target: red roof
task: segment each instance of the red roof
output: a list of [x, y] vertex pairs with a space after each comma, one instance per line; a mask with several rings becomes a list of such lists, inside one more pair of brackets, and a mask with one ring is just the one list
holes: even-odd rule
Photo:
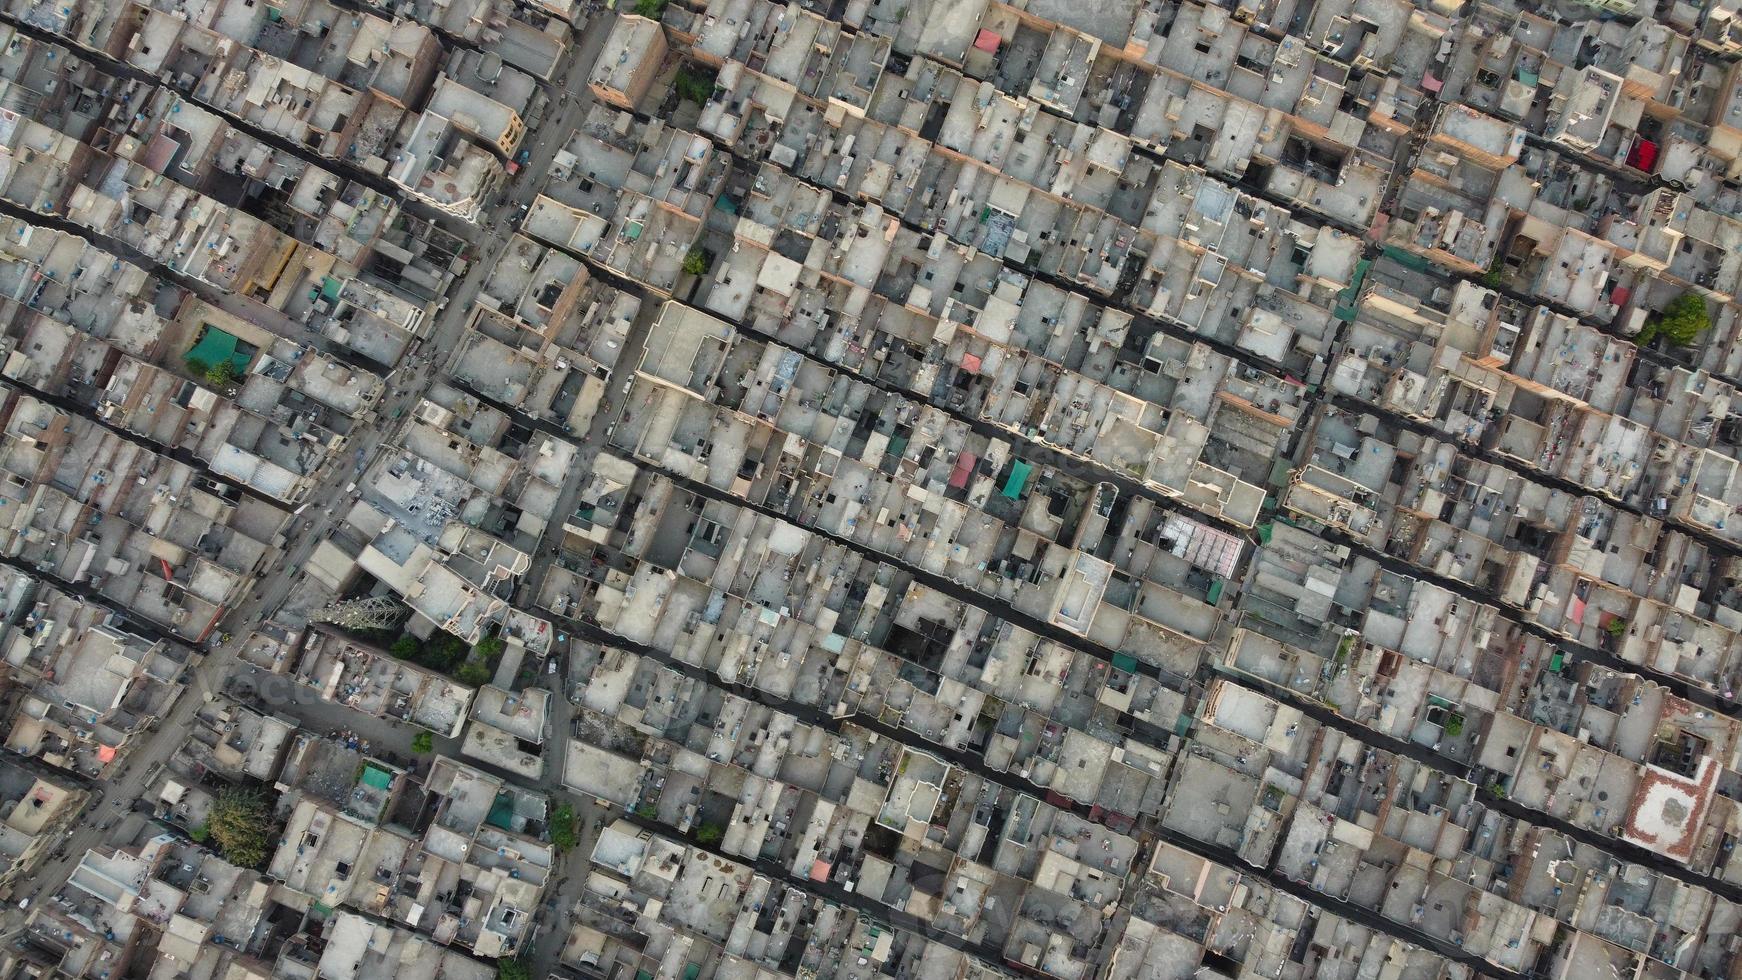
[[1638, 138], [1629, 153], [1627, 160], [1627, 165], [1648, 173], [1654, 172], [1659, 154], [1659, 147], [1655, 142], [1642, 138]]
[[160, 131], [147, 145], [141, 163], [149, 169], [160, 174], [164, 173], [180, 146], [176, 141]]
[[982, 361], [981, 357], [971, 354], [964, 354], [961, 361], [961, 368], [971, 374], [978, 374], [982, 365]]
[[949, 486], [958, 489], [965, 488], [969, 477], [978, 461], [976, 455], [971, 452], [964, 451], [958, 458], [949, 480]]
[[991, 53], [996, 53], [1001, 43], [1001, 36], [991, 30], [981, 29], [978, 33], [973, 46], [977, 49]]

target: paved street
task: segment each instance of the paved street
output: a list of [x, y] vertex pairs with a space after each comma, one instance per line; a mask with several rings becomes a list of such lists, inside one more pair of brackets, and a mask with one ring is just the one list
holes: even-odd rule
[[[214, 643], [187, 676], [187, 690], [148, 736], [141, 740], [113, 782], [93, 789], [100, 794], [48, 862], [17, 889], [0, 917], [0, 936], [9, 936], [23, 925], [22, 899], [34, 904], [57, 893], [86, 850], [113, 838], [118, 819], [143, 820], [129, 813], [129, 804], [144, 797], [155, 776], [183, 743], [199, 707], [238, 672], [238, 656], [249, 629], [281, 607], [297, 585], [310, 554], [345, 511], [345, 487], [355, 481], [397, 429], [394, 420], [404, 415], [434, 380], [447, 354], [455, 350], [480, 291], [513, 230], [512, 216], [535, 197], [542, 185], [534, 175], [546, 173], [565, 136], [574, 129], [590, 102], [584, 80], [604, 41], [605, 29], [582, 30], [549, 92], [552, 96], [543, 121], [530, 131], [525, 146], [532, 158], [470, 236], [475, 258], [447, 294], [447, 302], [418, 348], [389, 375], [387, 392], [375, 410], [375, 423], [358, 426], [346, 451], [329, 458], [307, 498], [310, 503], [286, 527], [289, 545], [246, 599], [228, 614], [222, 626], [233, 636], [229, 643]], [[288, 697], [272, 706], [291, 715], [313, 730], [327, 732], [344, 728], [365, 734], [375, 751], [410, 756], [411, 727], [394, 725], [317, 699]], [[571, 507], [586, 468], [578, 466], [563, 486], [563, 506]], [[557, 698], [560, 718], [553, 719], [553, 733], [567, 731], [566, 699]], [[554, 956], [562, 941], [545, 935], [537, 954]], [[589, 444], [600, 437], [607, 422], [601, 410], [589, 435]], [[436, 750], [457, 753], [457, 743], [438, 739]], [[561, 775], [560, 757], [549, 769], [553, 786]], [[294, 684], [272, 684], [271, 690], [288, 691]], [[597, 827], [597, 814], [583, 813], [592, 827]]]
[[1733, 976], [1742, 903], [1742, 416], [1741, 125], [1742, 37], [1705, 4], [1290, 3], [889, 5], [215, 3], [86, 0], [1, 9], [0, 252], [1, 593], [7, 597], [0, 703], [13, 719], [0, 791], [0, 976], [502, 980], [509, 977], [818, 978], [1277, 976]]

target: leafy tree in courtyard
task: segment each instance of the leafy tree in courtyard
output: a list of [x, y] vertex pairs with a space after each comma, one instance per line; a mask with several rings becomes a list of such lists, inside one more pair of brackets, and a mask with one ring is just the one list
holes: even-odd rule
[[710, 261], [706, 251], [698, 247], [690, 250], [685, 257], [682, 268], [686, 274], [697, 277], [705, 275], [710, 267]]
[[1635, 341], [1642, 346], [1659, 337], [1665, 338], [1672, 346], [1682, 347], [1689, 346], [1710, 327], [1710, 317], [1705, 300], [1696, 293], [1688, 292], [1682, 294], [1666, 306], [1661, 315], [1642, 330]]
[[679, 70], [675, 82], [676, 91], [681, 98], [697, 103], [698, 105], [705, 104], [715, 90], [715, 76], [710, 72], [697, 73], [686, 67]]
[[239, 377], [234, 365], [227, 361], [209, 365], [201, 359], [189, 357], [184, 362], [189, 371], [214, 386], [222, 386], [234, 382]]
[[221, 792], [211, 810], [205, 826], [229, 863], [246, 868], [256, 867], [264, 862], [273, 838], [271, 807], [265, 795], [255, 790], [232, 788]]

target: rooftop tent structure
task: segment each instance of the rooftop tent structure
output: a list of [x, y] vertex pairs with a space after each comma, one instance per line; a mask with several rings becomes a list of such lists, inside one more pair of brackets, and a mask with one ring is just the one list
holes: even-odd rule
[[512, 830], [515, 811], [513, 796], [507, 791], [501, 791], [496, 797], [485, 820], [487, 824], [506, 830]]
[[185, 358], [189, 362], [197, 363], [211, 368], [228, 362], [238, 374], [245, 371], [252, 359], [250, 355], [239, 350], [240, 340], [228, 332], [208, 324], [203, 327], [202, 332], [194, 347], [189, 350]]
[[387, 790], [392, 784], [392, 774], [370, 765], [365, 765], [362, 775], [361, 780], [365, 785], [378, 790]]

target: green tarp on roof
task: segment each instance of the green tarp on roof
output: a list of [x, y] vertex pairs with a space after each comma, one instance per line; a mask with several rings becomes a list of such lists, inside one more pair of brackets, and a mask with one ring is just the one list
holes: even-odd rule
[[186, 360], [211, 368], [227, 362], [239, 373], [246, 369], [251, 358], [238, 350], [240, 340], [227, 332], [206, 324], [199, 340], [186, 356]]
[[392, 778], [391, 774], [371, 766], [365, 766], [363, 771], [361, 780], [365, 785], [377, 790], [386, 790], [391, 786]]
[[1356, 304], [1359, 299], [1364, 280], [1372, 264], [1370, 259], [1362, 259], [1357, 262], [1354, 276], [1350, 284], [1337, 294], [1337, 304], [1333, 312], [1333, 316], [1346, 322], [1352, 322], [1357, 316]]
[[1383, 255], [1389, 259], [1417, 271], [1425, 271], [1433, 265], [1429, 259], [1395, 245], [1387, 245], [1382, 248]]
[[1133, 673], [1137, 672], [1138, 662], [1135, 657], [1128, 654], [1120, 653], [1116, 653], [1112, 659], [1112, 664], [1115, 669], [1128, 673]]
[[1006, 497], [1013, 500], [1019, 499], [1022, 493], [1028, 478], [1033, 469], [1032, 465], [1018, 459], [1013, 464], [1010, 474], [1001, 492]]
[[336, 301], [340, 296], [342, 285], [342, 281], [332, 276], [326, 276], [323, 281], [322, 292], [322, 296], [329, 301]]
[[508, 791], [503, 791], [498, 794], [493, 803], [485, 822], [500, 829], [511, 830], [515, 811], [512, 795]]

